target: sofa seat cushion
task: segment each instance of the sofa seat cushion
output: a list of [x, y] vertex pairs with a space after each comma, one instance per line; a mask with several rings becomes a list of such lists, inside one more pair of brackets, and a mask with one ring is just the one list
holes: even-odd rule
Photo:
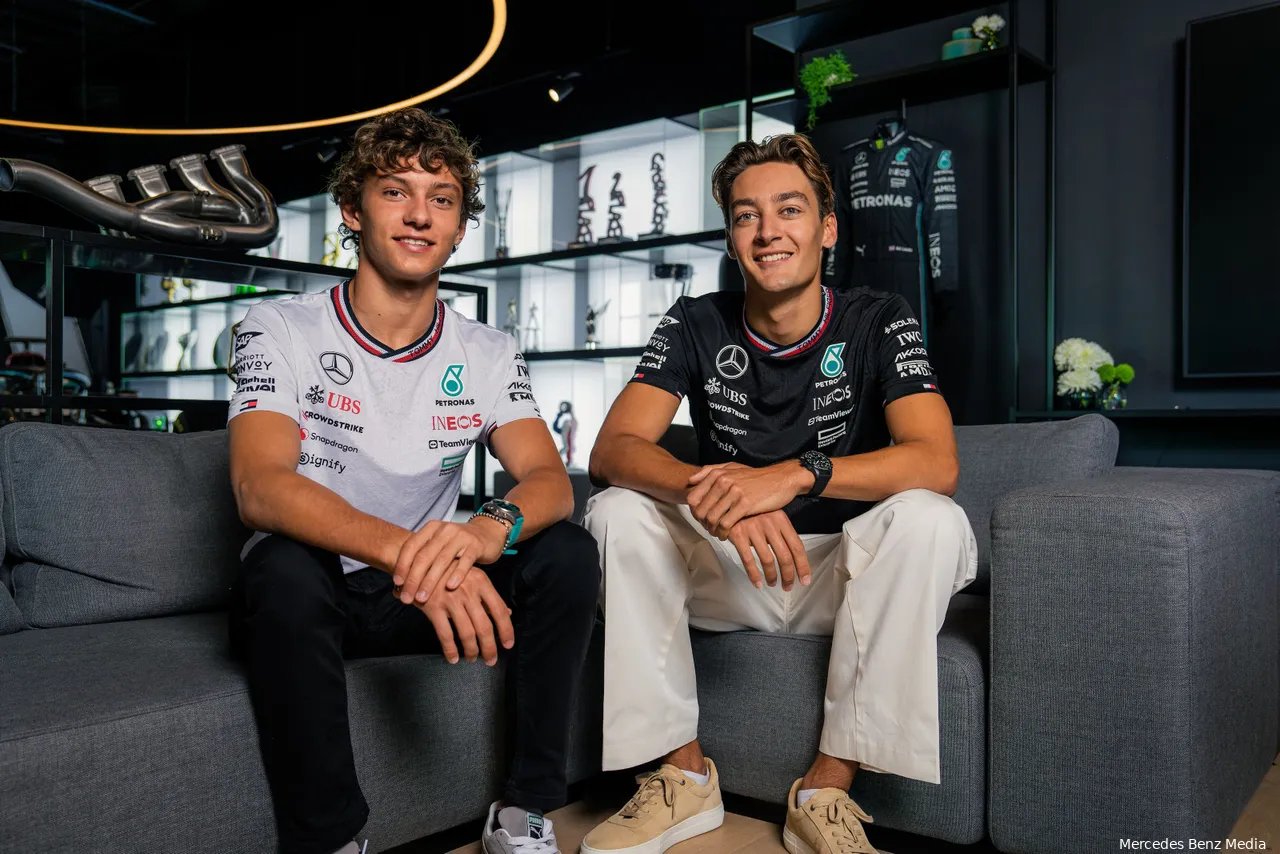
[[45, 628], [170, 615], [225, 607], [238, 555], [249, 534], [241, 525], [231, 488], [226, 431], [176, 435], [22, 422], [0, 429], [0, 481], [3, 485], [3, 537], [14, 568], [13, 584], [16, 603], [30, 625]]
[[[0, 836], [13, 850], [78, 852], [88, 850], [274, 850], [273, 811], [258, 749], [257, 734], [242, 666], [229, 655], [225, 615], [215, 613], [55, 629], [32, 629], [0, 638]], [[347, 674], [353, 745], [360, 780], [372, 812], [365, 832], [384, 849], [482, 816], [503, 782], [503, 670], [478, 664], [449, 665], [439, 656], [407, 656], [348, 661]], [[593, 650], [573, 734], [572, 779], [580, 779], [599, 770], [600, 632]]]
[[[824, 637], [771, 634], [745, 631], [719, 634], [696, 632], [694, 640], [700, 714], [699, 733], [707, 753], [716, 761], [726, 791], [782, 805], [793, 782], [805, 773], [816, 754], [821, 726], [830, 641]], [[988, 643], [988, 599], [961, 593], [954, 596], [938, 640], [938, 661], [942, 778], [941, 786], [865, 771], [856, 776], [852, 795], [879, 825], [967, 845], [981, 840], [985, 832], [986, 794], [986, 666]]]
[[960, 482], [954, 499], [965, 511], [975, 532], [979, 550], [979, 564], [976, 579], [965, 592], [986, 593], [989, 587], [991, 533], [990, 529], [992, 512], [1000, 496], [1021, 488], [1055, 482], [1095, 477], [1110, 471], [1116, 461], [1119, 439], [1118, 429], [1111, 419], [1095, 413], [1063, 421], [1052, 421], [1039, 423], [962, 426], [955, 429], [960, 465]]

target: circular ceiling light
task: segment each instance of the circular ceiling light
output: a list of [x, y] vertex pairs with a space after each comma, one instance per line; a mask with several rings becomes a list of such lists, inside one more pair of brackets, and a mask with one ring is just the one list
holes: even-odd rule
[[224, 135], [288, 131], [323, 127], [360, 121], [395, 110], [420, 104], [454, 89], [473, 77], [494, 55], [504, 36], [507, 16], [506, 0], [493, 0], [493, 24], [488, 40], [478, 56], [462, 72], [434, 88], [408, 99], [362, 112], [328, 118], [274, 125], [193, 129], [175, 128], [136, 128], [97, 126], [29, 121], [0, 118], [0, 125], [36, 129], [94, 133], [169, 136]]
[[570, 95], [574, 88], [572, 84], [562, 83], [557, 86], [549, 89], [548, 92], [550, 99], [557, 104]]

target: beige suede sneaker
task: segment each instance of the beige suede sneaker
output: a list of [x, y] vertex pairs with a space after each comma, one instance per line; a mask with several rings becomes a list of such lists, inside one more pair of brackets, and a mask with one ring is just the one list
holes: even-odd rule
[[867, 838], [861, 822], [871, 823], [872, 819], [841, 789], [822, 789], [802, 806], [797, 806], [797, 796], [803, 780], [797, 780], [791, 789], [788, 802], [788, 814], [783, 833], [784, 845], [789, 854], [879, 854]]
[[638, 777], [639, 790], [621, 810], [591, 831], [581, 844], [581, 854], [661, 854], [679, 842], [718, 828], [724, 821], [724, 811], [716, 767], [709, 758], [707, 764], [710, 779], [706, 786], [700, 786], [675, 766], [664, 764], [657, 771]]

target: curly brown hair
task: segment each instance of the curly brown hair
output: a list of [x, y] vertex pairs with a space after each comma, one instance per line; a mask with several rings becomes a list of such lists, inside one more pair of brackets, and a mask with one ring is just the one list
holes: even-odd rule
[[[444, 166], [462, 182], [462, 216], [476, 225], [485, 207], [480, 198], [480, 175], [474, 144], [466, 140], [451, 122], [432, 116], [420, 108], [410, 107], [383, 114], [366, 122], [355, 131], [350, 149], [343, 154], [329, 179], [327, 190], [335, 204], [352, 206], [359, 210], [364, 183], [370, 175], [408, 171], [415, 161], [425, 170], [436, 171]], [[344, 247], [350, 246], [359, 252], [359, 234], [352, 231], [343, 222], [338, 229]]]
[[735, 180], [749, 167], [774, 162], [791, 163], [799, 167], [811, 183], [817, 196], [820, 218], [824, 218], [834, 211], [835, 201], [833, 186], [829, 173], [819, 154], [806, 136], [792, 133], [769, 137], [761, 144], [750, 140], [736, 143], [714, 169], [711, 177], [713, 198], [723, 211], [726, 228], [730, 227], [732, 212], [731, 188]]

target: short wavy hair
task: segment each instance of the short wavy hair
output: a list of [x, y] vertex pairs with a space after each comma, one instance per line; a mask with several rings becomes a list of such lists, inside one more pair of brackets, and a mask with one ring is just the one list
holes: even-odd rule
[[[335, 204], [352, 206], [359, 210], [364, 183], [371, 175], [407, 171], [415, 161], [425, 170], [434, 171], [446, 166], [462, 183], [462, 217], [477, 225], [485, 207], [480, 198], [480, 173], [474, 144], [465, 139], [451, 122], [432, 116], [420, 108], [409, 107], [378, 116], [361, 125], [355, 132], [350, 149], [343, 154], [328, 181], [327, 190]], [[338, 230], [344, 247], [350, 246], [359, 252], [359, 235], [342, 223]]]
[[732, 204], [731, 191], [734, 182], [748, 167], [775, 162], [797, 165], [809, 180], [817, 196], [820, 218], [824, 218], [835, 210], [835, 198], [831, 177], [819, 154], [806, 136], [792, 133], [772, 136], [765, 139], [763, 143], [744, 141], [735, 144], [714, 169], [711, 177], [713, 198], [720, 207], [724, 216], [726, 228], [730, 227], [732, 216]]

